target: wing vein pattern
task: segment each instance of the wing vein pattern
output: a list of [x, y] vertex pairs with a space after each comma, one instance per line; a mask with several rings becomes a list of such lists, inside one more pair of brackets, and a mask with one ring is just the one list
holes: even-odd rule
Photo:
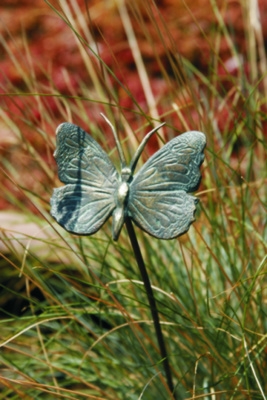
[[194, 191], [198, 188], [200, 182], [201, 176], [199, 168], [204, 159], [203, 151], [206, 143], [206, 139], [203, 133], [196, 131], [190, 131], [179, 136], [166, 144], [148, 160], [134, 177], [131, 186], [128, 205], [128, 214], [140, 228], [144, 230], [153, 236], [163, 239], [170, 239], [178, 236], [186, 232], [193, 221], [197, 202], [198, 201], [195, 197], [187, 194]]
[[118, 185], [119, 176], [117, 171], [107, 155], [96, 141], [84, 131], [76, 125], [68, 123], [62, 123], [57, 130], [57, 148], [54, 155], [58, 165], [58, 171], [59, 179], [66, 185], [54, 190], [51, 200], [51, 214], [57, 221], [61, 225], [67, 230], [74, 233], [88, 235], [95, 233], [104, 223], [110, 216], [116, 206], [114, 195]]

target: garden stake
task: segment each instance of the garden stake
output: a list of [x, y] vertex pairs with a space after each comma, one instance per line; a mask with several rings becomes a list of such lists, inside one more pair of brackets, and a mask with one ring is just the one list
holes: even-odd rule
[[173, 139], [156, 152], [142, 167], [135, 176], [134, 171], [139, 158], [148, 140], [164, 123], [153, 129], [145, 136], [128, 167], [115, 129], [109, 120], [101, 114], [112, 130], [120, 158], [121, 168], [120, 175], [107, 155], [96, 141], [78, 126], [68, 123], [61, 124], [57, 130], [57, 147], [54, 155], [58, 165], [58, 176], [65, 186], [54, 189], [51, 201], [51, 214], [61, 226], [70, 232], [80, 235], [91, 235], [98, 231], [112, 214], [112, 234], [114, 241], [118, 240], [123, 224], [125, 223], [140, 272], [143, 280], [149, 303], [168, 386], [172, 394], [174, 389], [170, 367], [155, 300], [152, 289], [132, 223], [132, 219], [137, 226], [156, 238], [163, 239], [171, 239], [186, 233], [194, 219], [194, 215], [198, 199], [188, 194], [198, 188], [201, 177], [199, 168], [205, 158], [203, 152], [206, 142], [205, 136], [202, 132], [194, 131], [187, 132]]

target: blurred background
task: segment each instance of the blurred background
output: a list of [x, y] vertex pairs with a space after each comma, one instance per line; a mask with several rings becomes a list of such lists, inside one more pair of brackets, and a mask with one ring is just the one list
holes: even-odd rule
[[[266, 399], [267, 341], [267, 245], [267, 156], [266, 147], [267, 125], [267, 0], [51, 0], [0, 0], [0, 328], [0, 399], [143, 399], [209, 399], [223, 400]], [[164, 120], [167, 124], [149, 140], [136, 169], [165, 142], [188, 130], [203, 130], [207, 138], [205, 161], [201, 167], [202, 181], [196, 195], [199, 199], [195, 221], [186, 235], [171, 241], [160, 241], [136, 230], [158, 306], [176, 392], [171, 394], [167, 386], [146, 296], [125, 229], [116, 244], [111, 239], [110, 220], [94, 236], [82, 237], [69, 234], [59, 227], [50, 215], [50, 199], [54, 187], [61, 186], [54, 157], [56, 128], [63, 121], [73, 122], [91, 134], [110, 156], [115, 165], [119, 165], [113, 137], [100, 112], [104, 112], [117, 129], [127, 160], [131, 158], [145, 134]]]

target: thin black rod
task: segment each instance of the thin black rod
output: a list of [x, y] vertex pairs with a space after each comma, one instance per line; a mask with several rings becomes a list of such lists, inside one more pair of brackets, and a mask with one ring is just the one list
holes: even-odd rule
[[157, 338], [160, 351], [168, 385], [171, 392], [173, 394], [174, 389], [172, 380], [172, 376], [168, 359], [167, 351], [165, 345], [164, 338], [162, 332], [156, 303], [150, 281], [143, 259], [134, 229], [132, 222], [130, 218], [126, 218], [126, 226], [135, 256], [142, 278], [147, 295], [156, 333]]

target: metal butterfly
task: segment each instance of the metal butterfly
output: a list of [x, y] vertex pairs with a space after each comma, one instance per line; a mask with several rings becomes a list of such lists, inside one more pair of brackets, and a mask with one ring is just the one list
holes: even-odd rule
[[63, 123], [57, 129], [57, 147], [54, 155], [58, 165], [59, 178], [66, 186], [54, 189], [51, 201], [51, 214], [62, 227], [73, 233], [81, 235], [91, 235], [98, 231], [112, 214], [112, 234], [114, 241], [118, 240], [123, 225], [126, 218], [131, 218], [137, 226], [156, 238], [165, 239], [172, 239], [188, 231], [191, 223], [195, 220], [194, 215], [198, 199], [186, 193], [195, 191], [199, 185], [201, 177], [199, 168], [204, 159], [203, 151], [206, 144], [206, 138], [202, 132], [194, 131], [187, 132], [171, 140], [152, 156], [141, 168], [136, 175], [133, 175], [138, 160], [148, 140], [154, 132], [165, 124], [160, 125], [147, 134], [139, 146], [129, 166], [126, 165], [125, 158], [114, 127], [105, 116], [101, 114], [106, 121], [110, 125], [113, 132], [120, 158], [121, 166], [120, 175], [108, 156], [94, 139], [79, 127], [70, 123]]

